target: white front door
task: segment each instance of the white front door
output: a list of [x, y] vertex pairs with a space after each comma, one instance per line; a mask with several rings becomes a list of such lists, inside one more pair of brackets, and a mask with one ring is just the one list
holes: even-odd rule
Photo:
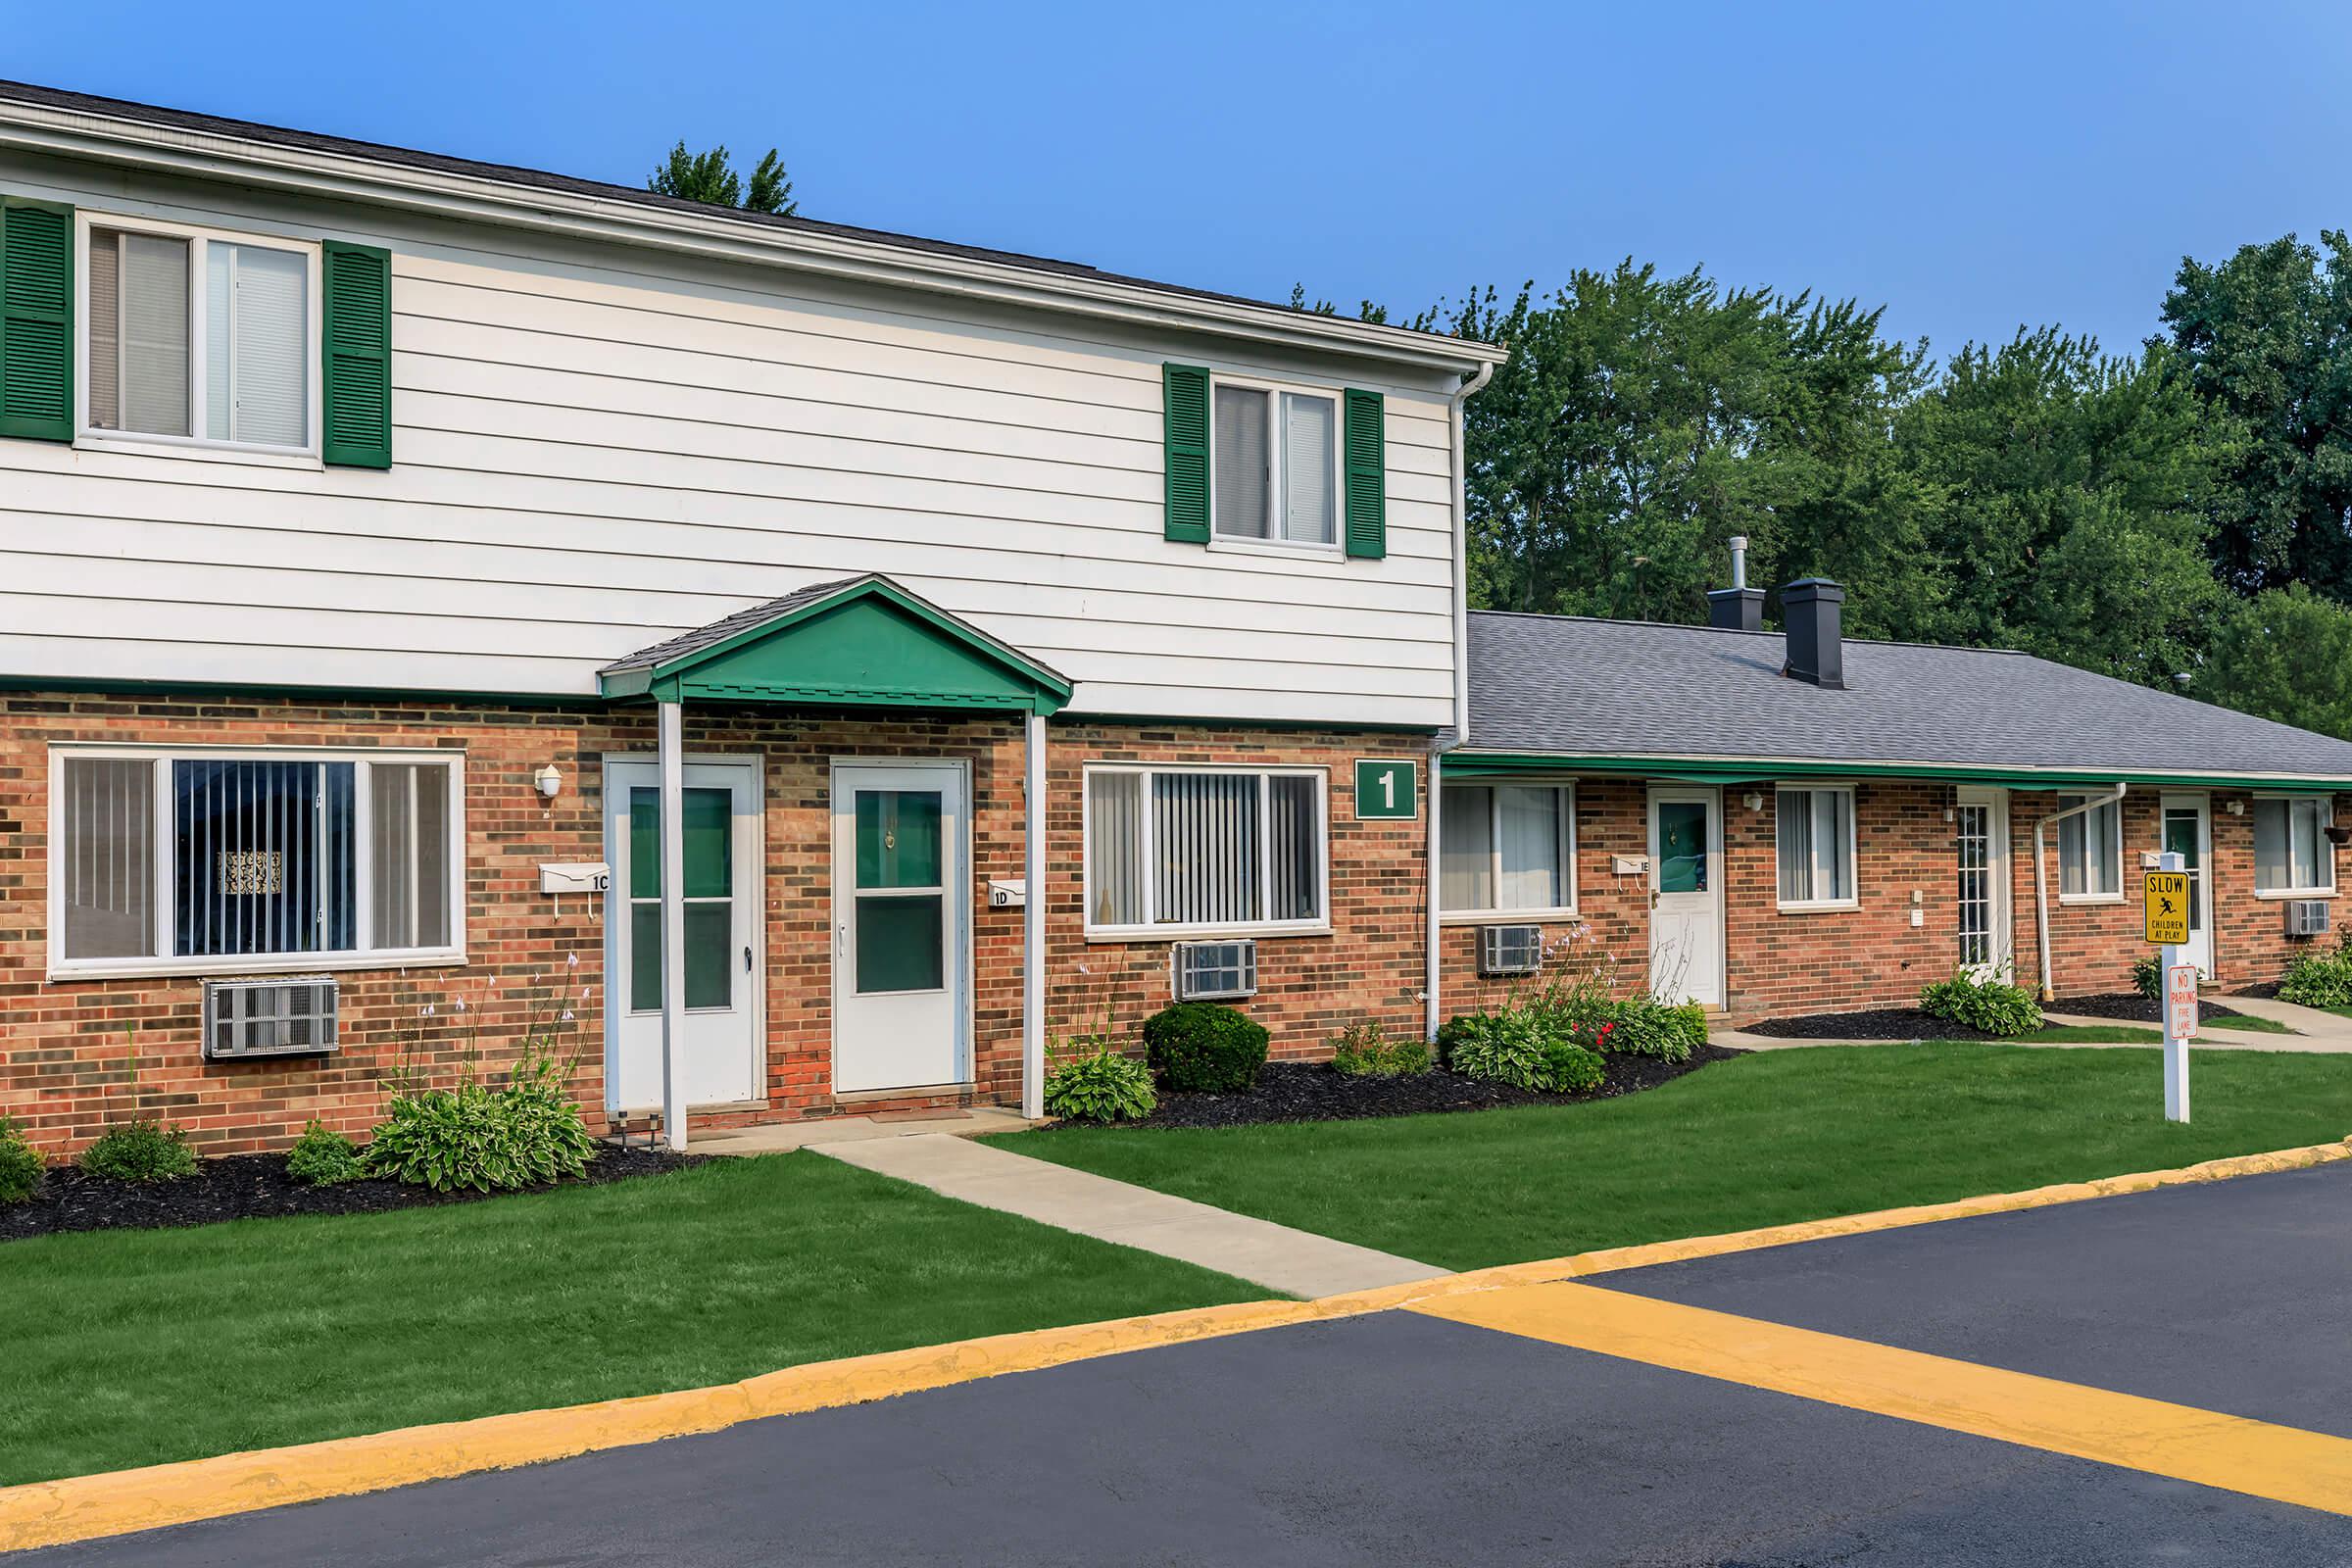
[[[742, 1103], [762, 1099], [760, 908], [760, 789], [757, 762], [689, 762], [683, 769], [685, 1027], [680, 1061], [684, 1102], [689, 1107]], [[610, 876], [607, 898], [607, 1105], [615, 1112], [658, 1109], [662, 1102], [662, 960], [661, 941], [661, 794], [658, 762], [609, 760], [605, 768], [605, 838]]]
[[838, 1093], [956, 1085], [969, 1081], [964, 1001], [968, 964], [968, 886], [965, 774], [957, 763], [838, 761], [832, 776], [834, 957], [834, 1080]]
[[2203, 794], [2165, 794], [2161, 798], [2161, 850], [2180, 853], [2190, 882], [2189, 941], [2181, 947], [2181, 957], [2196, 964], [2201, 975], [2208, 978], [2214, 974], [2210, 903], [2211, 883], [2207, 871], [2210, 855], [2209, 797]]
[[2006, 790], [1964, 786], [1957, 791], [1955, 844], [1958, 920], [1958, 968], [1979, 980], [2014, 981], [2014, 921], [2012, 915], [2008, 807]]
[[1724, 1004], [1721, 821], [1720, 793], [1712, 787], [1653, 786], [1649, 792], [1650, 935], [1650, 989], [1662, 1001]]

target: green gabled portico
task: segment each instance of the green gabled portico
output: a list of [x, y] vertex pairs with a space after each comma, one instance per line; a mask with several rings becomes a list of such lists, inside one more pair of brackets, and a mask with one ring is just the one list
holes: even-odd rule
[[1023, 1042], [1022, 1107], [1031, 1118], [1042, 1113], [1044, 1041], [1045, 722], [1072, 699], [1072, 682], [1049, 666], [877, 573], [808, 586], [614, 661], [599, 671], [600, 693], [608, 702], [657, 704], [660, 776], [662, 1123], [671, 1148], [686, 1147], [688, 1107], [679, 1058], [687, 1033], [683, 710], [688, 702], [728, 706], [776, 705], [798, 711], [918, 710], [1022, 715], [1024, 735]]

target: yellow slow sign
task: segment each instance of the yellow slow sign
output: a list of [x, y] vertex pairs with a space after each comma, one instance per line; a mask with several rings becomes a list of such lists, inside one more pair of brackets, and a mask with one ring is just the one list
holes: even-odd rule
[[2189, 938], [2190, 879], [2187, 873], [2179, 871], [2145, 871], [2143, 875], [2143, 911], [2145, 940], [2151, 944], [2170, 945], [2185, 944]]

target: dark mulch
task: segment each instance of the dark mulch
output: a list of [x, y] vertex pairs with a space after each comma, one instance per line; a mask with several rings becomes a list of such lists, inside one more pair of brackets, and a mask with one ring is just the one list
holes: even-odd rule
[[2259, 999], [2276, 999], [2279, 993], [2281, 982], [2273, 981], [2260, 983], [2242, 988], [2230, 994], [2236, 996]]
[[[2049, 1005], [2049, 1010], [2082, 1015], [2150, 1024], [2161, 1022], [2161, 1010], [2158, 1002], [2132, 991], [2082, 997], [2066, 997]], [[2200, 997], [2199, 1004], [2200, 1018], [2239, 1016], [2238, 1010]]]
[[[70, 1231], [198, 1226], [227, 1220], [304, 1214], [352, 1214], [469, 1201], [492, 1196], [470, 1192], [442, 1194], [386, 1180], [365, 1180], [325, 1187], [303, 1186], [287, 1177], [283, 1154], [231, 1155], [200, 1160], [197, 1174], [177, 1181], [142, 1185], [87, 1174], [74, 1167], [51, 1167], [32, 1199], [0, 1208], [0, 1242]], [[663, 1149], [603, 1147], [584, 1176], [556, 1186], [595, 1185], [669, 1171], [710, 1156], [681, 1156]]]
[[1746, 1032], [1779, 1038], [1904, 1041], [1916, 1039], [1958, 1040], [1993, 1040], [1995, 1036], [1934, 1016], [1916, 1007], [1812, 1014], [1762, 1021], [1741, 1026]]
[[[1420, 1074], [1384, 1078], [1344, 1076], [1324, 1064], [1277, 1062], [1267, 1064], [1254, 1090], [1223, 1094], [1163, 1091], [1152, 1118], [1118, 1125], [1140, 1129], [1230, 1127], [1265, 1123], [1369, 1118], [1532, 1104], [1559, 1104], [1608, 1099], [1654, 1087], [1711, 1063], [1746, 1054], [1709, 1044], [1698, 1049], [1687, 1062], [1671, 1064], [1650, 1056], [1604, 1055], [1607, 1076], [1599, 1087], [1584, 1094], [1564, 1095], [1526, 1090], [1439, 1069]], [[1055, 1126], [1093, 1125], [1065, 1122]]]

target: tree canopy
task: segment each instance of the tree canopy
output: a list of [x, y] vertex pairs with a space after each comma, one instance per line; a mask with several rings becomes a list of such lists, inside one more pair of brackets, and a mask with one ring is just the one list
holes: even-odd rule
[[781, 216], [797, 216], [797, 203], [792, 196], [792, 183], [775, 148], [768, 149], [752, 172], [748, 186], [731, 166], [729, 151], [723, 144], [699, 154], [690, 154], [682, 138], [648, 179], [647, 188], [653, 192], [689, 200]]

